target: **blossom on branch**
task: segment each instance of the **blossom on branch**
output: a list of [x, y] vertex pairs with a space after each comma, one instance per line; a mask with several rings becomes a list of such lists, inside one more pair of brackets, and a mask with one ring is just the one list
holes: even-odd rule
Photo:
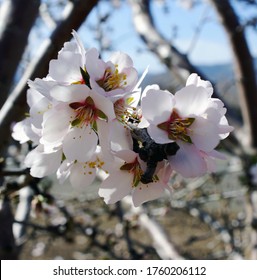
[[12, 137], [22, 143], [32, 141], [33, 147], [25, 159], [25, 165], [29, 168], [32, 176], [40, 178], [55, 173], [60, 184], [69, 179], [72, 186], [77, 189], [85, 188], [93, 183], [98, 173], [104, 174], [99, 189], [99, 194], [107, 204], [116, 202], [131, 194], [134, 205], [138, 206], [145, 202], [158, 198], [171, 191], [170, 178], [176, 171], [186, 178], [199, 176], [215, 171], [215, 160], [225, 158], [222, 154], [215, 150], [221, 140], [226, 138], [232, 130], [225, 116], [226, 110], [220, 100], [212, 97], [213, 89], [210, 82], [201, 80], [196, 74], [190, 75], [184, 87], [174, 94], [160, 89], [159, 85], [148, 85], [142, 93], [140, 85], [148, 70], [145, 71], [140, 79], [131, 59], [126, 53], [115, 52], [107, 62], [103, 61], [95, 48], [85, 50], [77, 34], [73, 31], [74, 41], [65, 43], [57, 58], [52, 60], [49, 65], [49, 74], [44, 78], [28, 82], [27, 102], [30, 109], [26, 119], [14, 125]]

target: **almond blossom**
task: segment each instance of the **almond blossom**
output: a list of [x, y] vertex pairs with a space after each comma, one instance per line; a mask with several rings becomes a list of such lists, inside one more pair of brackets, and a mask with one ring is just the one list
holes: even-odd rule
[[99, 58], [99, 55], [96, 51], [87, 57], [86, 64], [86, 70], [90, 78], [90, 85], [92, 89], [103, 95], [108, 97], [117, 95], [121, 95], [125, 93], [129, 92], [134, 88], [136, 84], [138, 79], [138, 75], [136, 70], [133, 66], [133, 62], [131, 58], [127, 54], [120, 52], [116, 52], [110, 57], [109, 61], [105, 62]]
[[167, 176], [165, 168], [160, 168], [158, 172], [152, 177], [152, 182], [145, 184], [141, 182], [142, 177], [146, 169], [146, 164], [139, 158], [138, 154], [130, 150], [123, 150], [115, 153], [116, 159], [116, 168], [101, 184], [99, 190], [99, 195], [104, 198], [104, 200], [107, 204], [111, 204], [115, 203], [120, 200], [124, 197], [130, 194], [132, 195], [132, 199], [134, 206], [138, 206], [145, 202], [156, 199], [163, 195], [165, 190], [171, 190], [166, 180]]
[[45, 113], [42, 128], [42, 136], [40, 140], [40, 143], [51, 149], [62, 146], [65, 157], [69, 160], [77, 160], [81, 162], [87, 161], [94, 153], [96, 149], [98, 141], [97, 131], [101, 127], [98, 123], [110, 121], [115, 118], [115, 116], [112, 102], [100, 95], [89, 89], [86, 85], [77, 85], [61, 86], [57, 86], [53, 87], [50, 93], [53, 99], [59, 102], [47, 112]]
[[[228, 124], [224, 115], [226, 111], [221, 101], [217, 99], [211, 98], [212, 92], [212, 88], [209, 83], [201, 81], [197, 76], [194, 75], [189, 77], [187, 86], [178, 91], [174, 95], [167, 91], [164, 91], [157, 88], [149, 88], [144, 92], [142, 100], [142, 106], [143, 122], [149, 134], [156, 143], [164, 144], [165, 143], [176, 142], [180, 148], [176, 155], [169, 158], [172, 168], [186, 177], [193, 177], [200, 176], [208, 171], [206, 161], [208, 154], [214, 150], [221, 140], [227, 137], [232, 128]], [[154, 103], [154, 110], [151, 108]]]

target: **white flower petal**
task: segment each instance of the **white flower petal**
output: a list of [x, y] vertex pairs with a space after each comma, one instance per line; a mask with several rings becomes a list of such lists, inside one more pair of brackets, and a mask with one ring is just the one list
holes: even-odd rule
[[124, 150], [128, 150], [133, 148], [133, 141], [131, 135], [130, 130], [122, 125], [119, 121], [115, 120], [109, 125], [109, 133], [110, 137], [109, 139], [111, 143], [112, 150], [115, 151]]
[[89, 168], [88, 165], [81, 163], [76, 163], [71, 167], [70, 176], [70, 181], [72, 186], [77, 189], [82, 189], [92, 184], [95, 179], [96, 175], [96, 169], [94, 168]]
[[58, 104], [58, 105], [48, 112], [44, 114], [45, 121], [43, 122], [42, 137], [40, 140], [41, 143], [46, 145], [50, 143], [54, 144], [54, 143], [58, 144], [62, 141], [64, 136], [67, 134], [70, 124], [71, 119], [73, 116], [72, 109], [68, 108], [66, 104]]
[[89, 94], [93, 100], [95, 104], [95, 107], [103, 112], [108, 117], [108, 121], [110, 121], [116, 118], [116, 115], [115, 115], [113, 103], [108, 99], [106, 97], [102, 96], [99, 94], [93, 91], [90, 91]]
[[78, 84], [75, 84], [67, 86], [62, 86], [58, 85], [53, 87], [50, 91], [50, 96], [58, 101], [60, 101], [69, 103], [83, 101], [89, 96], [90, 89], [85, 85]]
[[71, 161], [76, 160], [80, 162], [85, 162], [89, 160], [95, 152], [97, 145], [98, 138], [96, 134], [91, 128], [90, 126], [89, 126], [81, 128], [77, 127], [73, 127], [67, 134], [64, 138], [63, 143], [63, 151], [65, 155], [66, 158]]
[[70, 176], [70, 172], [73, 162], [67, 161], [69, 160], [64, 160], [57, 171], [56, 176], [57, 174], [57, 178], [60, 184], [63, 184], [66, 179]]
[[166, 185], [160, 182], [155, 182], [145, 185], [141, 183], [137, 186], [138, 187], [133, 188], [132, 195], [132, 200], [135, 207], [137, 207], [141, 205], [142, 203], [156, 199], [162, 196], [166, 187]]
[[131, 192], [133, 177], [129, 172], [121, 171], [120, 170], [110, 174], [108, 178], [104, 180], [101, 184], [98, 192], [99, 196], [104, 198], [105, 203], [110, 204], [116, 203], [116, 202], [120, 200], [126, 196]]
[[124, 68], [130, 67], [133, 67], [133, 62], [131, 58], [126, 54], [118, 51], [119, 52], [115, 52], [111, 55], [110, 60], [114, 65], [118, 65], [118, 69], [120, 73]]
[[189, 134], [194, 144], [199, 150], [204, 150], [202, 151], [208, 152], [212, 150], [218, 145], [220, 141], [219, 132], [218, 126], [214, 124], [206, 119], [201, 117], [197, 117], [193, 123], [189, 128], [191, 132]]
[[22, 121], [18, 122], [13, 126], [12, 131], [12, 138], [16, 139], [15, 140], [20, 142], [20, 144], [26, 143], [26, 142], [30, 140], [30, 139], [27, 134], [25, 130], [25, 127], [28, 126], [30, 127], [30, 120], [31, 119], [27, 118]]
[[31, 122], [36, 128], [42, 128], [43, 116], [43, 114], [51, 108], [51, 104], [48, 98], [43, 97], [36, 103], [32, 106], [31, 106], [29, 114], [30, 114]]
[[163, 130], [152, 124], [150, 124], [147, 128], [148, 133], [153, 140], [157, 143], [162, 144], [174, 142], [173, 140], [169, 139], [167, 131]]
[[89, 75], [92, 80], [96, 81], [102, 78], [104, 74], [106, 68], [106, 64], [100, 59], [99, 60], [99, 55], [98, 51], [94, 48], [92, 48], [87, 51], [86, 60], [86, 68]]
[[194, 85], [190, 85], [188, 86], [183, 88], [177, 92], [176, 91], [175, 98], [176, 102], [175, 107], [177, 110], [180, 117], [188, 117], [192, 115], [194, 115], [198, 116], [204, 113], [208, 105], [209, 99], [209, 95], [205, 88], [201, 87], [197, 87]]
[[50, 77], [57, 81], [61, 83], [65, 83], [69, 84], [80, 81], [81, 79], [80, 67], [83, 67], [81, 54], [79, 54], [72, 52], [68, 51], [64, 51], [59, 54], [57, 61], [56, 59], [50, 61], [49, 68], [49, 73]]
[[194, 73], [190, 75], [187, 80], [186, 85], [186, 86], [190, 85], [194, 85], [198, 87], [200, 86], [206, 88], [208, 90], [209, 96], [211, 96], [213, 92], [213, 88], [210, 82], [208, 81], [203, 80], [196, 74]]
[[156, 125], [166, 121], [169, 119], [173, 109], [174, 103], [174, 96], [170, 93], [165, 91], [152, 89], [149, 89], [146, 93], [145, 97], [142, 98], [142, 114], [146, 120], [150, 123], [156, 124]]
[[25, 162], [24, 162], [26, 166], [31, 168], [30, 170], [30, 174], [34, 177], [41, 178], [47, 176], [56, 172], [59, 167], [61, 163], [62, 156], [62, 152], [61, 149], [51, 153], [46, 153], [43, 151], [43, 147], [44, 146], [40, 145], [39, 146], [30, 152], [25, 159]]

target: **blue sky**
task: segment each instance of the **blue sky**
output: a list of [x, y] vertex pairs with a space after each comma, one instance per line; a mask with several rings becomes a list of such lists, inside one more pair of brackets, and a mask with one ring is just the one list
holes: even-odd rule
[[[179, 5], [177, 0], [167, 1], [170, 13], [165, 14], [161, 5], [155, 4], [152, 9], [156, 25], [162, 34], [172, 41], [177, 48], [182, 52], [188, 53], [190, 59], [195, 64], [220, 64], [230, 62], [232, 58], [227, 38], [221, 25], [220, 25], [215, 12], [208, 4], [199, 5], [192, 9], [188, 10], [183, 8]], [[127, 4], [123, 3], [120, 8], [113, 12], [110, 19], [110, 24], [113, 29], [111, 32], [103, 28], [107, 39], [111, 41], [114, 49], [126, 52], [131, 56], [138, 70], [141, 71], [149, 64], [151, 72], [160, 72], [163, 68], [158, 59], [147, 51], [137, 52], [138, 49], [145, 50], [144, 45], [138, 37], [134, 29], [131, 17], [131, 10]], [[90, 30], [91, 26], [96, 20], [96, 11], [94, 11], [87, 20], [86, 27], [81, 28], [80, 33], [86, 47], [99, 47], [97, 42], [93, 38], [93, 34]], [[248, 31], [247, 36], [251, 49], [253, 55], [257, 56], [257, 33], [252, 31]], [[192, 51], [189, 54], [188, 51], [192, 42], [196, 29], [201, 21], [204, 21], [199, 37]], [[257, 15], [257, 9], [246, 9], [246, 5], [237, 8], [243, 18], [247, 18], [248, 14], [253, 14]], [[98, 11], [103, 14], [110, 10], [110, 5], [106, 4], [102, 4]], [[108, 53], [103, 55], [108, 57]]]

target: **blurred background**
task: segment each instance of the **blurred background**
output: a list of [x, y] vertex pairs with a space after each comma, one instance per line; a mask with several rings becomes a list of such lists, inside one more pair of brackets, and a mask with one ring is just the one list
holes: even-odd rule
[[[251, 169], [257, 162], [257, 79], [256, 75], [257, 39], [257, 1], [252, 0], [77, 0], [0, 0], [0, 187], [0, 259], [228, 259], [257, 259], [257, 190]], [[65, 42], [71, 39], [72, 29], [77, 30], [85, 48], [96, 47], [105, 61], [115, 51], [123, 51], [130, 55], [140, 76], [149, 65], [149, 71], [142, 85], [158, 83], [162, 89], [167, 89], [174, 93], [183, 86], [190, 73], [198, 73], [202, 79], [211, 81], [215, 89], [214, 97], [220, 98], [226, 106], [228, 122], [236, 128], [228, 138], [220, 144], [219, 149], [227, 156], [227, 160], [218, 162], [217, 172], [192, 180], [186, 180], [178, 175], [173, 176], [170, 182], [174, 189], [173, 193], [134, 209], [129, 197], [114, 205], [106, 205], [97, 195], [100, 178], [81, 193], [76, 193], [69, 184], [59, 185], [54, 176], [40, 180], [31, 177], [23, 165], [24, 158], [31, 147], [31, 143], [20, 145], [11, 139], [11, 126], [23, 119], [28, 109], [26, 101], [27, 79], [44, 78], [48, 72], [49, 61], [55, 58]]]

